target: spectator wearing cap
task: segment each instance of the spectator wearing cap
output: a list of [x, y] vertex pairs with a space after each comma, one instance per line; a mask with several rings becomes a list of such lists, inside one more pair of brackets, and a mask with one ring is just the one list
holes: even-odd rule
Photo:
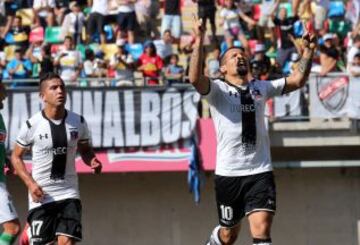
[[294, 26], [295, 22], [299, 21], [299, 17], [297, 15], [297, 9], [294, 10], [295, 14], [296, 15], [292, 17], [288, 17], [288, 13], [286, 8], [280, 8], [279, 12], [278, 17], [274, 17], [274, 24], [279, 28], [280, 38], [280, 42], [278, 46], [277, 55], [276, 60], [280, 67], [281, 68], [283, 68], [286, 62], [290, 60], [290, 58], [291, 54], [297, 51], [295, 46], [292, 40], [294, 39]]
[[56, 6], [55, 0], [34, 0], [33, 5], [33, 9], [34, 15], [38, 24], [40, 24], [44, 29], [48, 26], [53, 26], [54, 24], [54, 9]]
[[106, 43], [106, 39], [104, 30], [105, 20], [106, 15], [107, 17], [108, 11], [108, 0], [90, 0], [90, 3], [92, 3], [92, 6], [90, 15], [88, 19], [87, 28], [87, 32], [89, 36], [88, 39], [91, 40], [94, 38], [95, 34], [99, 34], [100, 36], [100, 41], [102, 44]]
[[71, 36], [67, 36], [64, 40], [63, 48], [58, 51], [55, 57], [54, 61], [54, 65], [58, 67], [59, 69], [59, 73], [61, 77], [65, 82], [67, 84], [72, 84], [76, 81], [79, 76], [82, 69], [83, 65], [81, 54], [80, 52], [74, 49], [74, 44]]
[[117, 21], [119, 30], [117, 38], [119, 39], [124, 38], [127, 34], [128, 42], [131, 44], [135, 43], [135, 29], [137, 26], [137, 19], [135, 11], [135, 4], [136, 0], [119, 0], [118, 3], [118, 14]]
[[266, 51], [265, 45], [261, 43], [260, 43], [255, 46], [254, 55], [253, 59], [250, 61], [250, 65], [251, 63], [253, 67], [257, 69], [257, 73], [256, 75], [258, 79], [262, 79], [264, 80], [269, 78], [271, 70], [271, 62], [269, 58], [270, 57], [267, 57], [265, 53]]
[[9, 62], [6, 67], [6, 70], [8, 74], [8, 78], [13, 79], [23, 79], [30, 78], [32, 69], [32, 65], [29, 59], [24, 59], [23, 55], [23, 51], [20, 47], [15, 50], [15, 57], [9, 61]]
[[116, 86], [133, 86], [134, 84], [134, 76], [133, 72], [135, 67], [134, 60], [131, 54], [130, 54], [126, 51], [125, 46], [126, 43], [124, 39], [119, 39], [116, 43], [118, 48], [117, 52], [111, 57], [110, 62], [110, 66], [114, 71], [115, 69]]
[[156, 48], [152, 41], [147, 41], [144, 45], [144, 51], [142, 55], [140, 57], [137, 64], [138, 68], [137, 69], [143, 73], [143, 76], [145, 81], [145, 85], [159, 85], [160, 83], [159, 78], [160, 80], [160, 74], [163, 67], [163, 60], [157, 54]]
[[74, 1], [70, 3], [70, 8], [71, 12], [66, 15], [62, 24], [61, 29], [61, 33], [63, 37], [67, 36], [71, 36], [73, 39], [75, 44], [78, 44], [82, 42], [81, 37], [82, 29], [84, 25], [85, 19], [84, 15], [81, 11], [80, 7], [76, 1]]
[[347, 70], [350, 75], [355, 77], [359, 77], [360, 75], [360, 52], [359, 52], [355, 54], [351, 63], [349, 64], [348, 65]]
[[337, 63], [340, 59], [340, 54], [334, 42], [334, 35], [329, 33], [323, 36], [323, 44], [319, 46], [320, 54], [320, 70], [312, 70], [318, 72], [320, 76], [325, 76], [330, 72], [337, 71]]

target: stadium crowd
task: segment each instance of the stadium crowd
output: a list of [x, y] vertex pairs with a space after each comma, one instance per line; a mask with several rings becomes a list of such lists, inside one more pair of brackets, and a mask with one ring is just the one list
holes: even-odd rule
[[[290, 73], [302, 54], [300, 38], [307, 30], [317, 34], [320, 48], [314, 58], [313, 72], [323, 76], [334, 71], [346, 72], [353, 76], [360, 76], [360, 49], [359, 0], [348, 1], [346, 6], [343, 1], [315, 0], [294, 0], [290, 1], [270, 0], [102, 0], [5, 0], [0, 3], [0, 72], [3, 79], [36, 79], [43, 73], [56, 70], [68, 84], [87, 86], [97, 86], [104, 83], [89, 78], [106, 78], [106, 85], [114, 86], [133, 85], [152, 85], [182, 83], [186, 81], [190, 56], [194, 42], [193, 33], [183, 31], [182, 9], [190, 4], [197, 4], [197, 15], [203, 19], [204, 27], [208, 27], [208, 44], [205, 50], [204, 73], [213, 78], [220, 76], [218, 57], [230, 46], [242, 46], [252, 58], [250, 63], [253, 76], [262, 79], [272, 79]], [[13, 86], [31, 86], [35, 83], [14, 82]], [[135, 82], [140, 79], [140, 84]]]

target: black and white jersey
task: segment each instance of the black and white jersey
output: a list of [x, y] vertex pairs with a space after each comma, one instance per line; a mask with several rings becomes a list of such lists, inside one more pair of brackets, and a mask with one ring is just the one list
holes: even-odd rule
[[17, 144], [26, 148], [31, 148], [32, 154], [32, 176], [36, 182], [40, 185], [45, 193], [45, 197], [42, 203], [34, 203], [29, 194], [29, 210], [46, 203], [72, 198], [79, 198], [78, 181], [77, 174], [75, 168], [75, 160], [78, 141], [89, 141], [90, 137], [88, 128], [86, 122], [83, 117], [67, 110], [65, 119], [56, 121], [47, 118], [44, 112], [42, 111], [33, 116], [23, 125], [17, 138]]
[[217, 136], [217, 155], [216, 174], [222, 176], [243, 176], [256, 174], [266, 172], [272, 170], [270, 151], [270, 144], [264, 117], [265, 105], [267, 99], [276, 95], [281, 95], [286, 82], [285, 78], [271, 81], [252, 80], [247, 86], [237, 87], [220, 79], [210, 80], [210, 92], [204, 97], [209, 101], [211, 114], [213, 119]]

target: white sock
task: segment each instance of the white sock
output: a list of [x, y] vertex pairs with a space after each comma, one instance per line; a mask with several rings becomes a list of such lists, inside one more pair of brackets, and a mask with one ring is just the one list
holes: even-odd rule
[[209, 245], [222, 245], [222, 244], [219, 237], [219, 231], [221, 227], [220, 226], [216, 226], [213, 230], [210, 236], [210, 238], [208, 244]]

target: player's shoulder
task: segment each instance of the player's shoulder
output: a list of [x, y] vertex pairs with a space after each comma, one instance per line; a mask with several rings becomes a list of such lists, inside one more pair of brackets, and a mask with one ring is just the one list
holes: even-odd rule
[[209, 81], [214, 84], [219, 85], [225, 85], [225, 79], [221, 78], [209, 78]]
[[42, 114], [42, 111], [40, 111], [34, 114], [28, 119], [27, 119], [25, 123], [26, 123], [27, 127], [30, 129], [36, 127], [39, 123], [45, 119]]
[[79, 124], [83, 124], [85, 122], [85, 118], [81, 115], [75, 112], [74, 112], [67, 110], [67, 121], [72, 122], [78, 123]]

